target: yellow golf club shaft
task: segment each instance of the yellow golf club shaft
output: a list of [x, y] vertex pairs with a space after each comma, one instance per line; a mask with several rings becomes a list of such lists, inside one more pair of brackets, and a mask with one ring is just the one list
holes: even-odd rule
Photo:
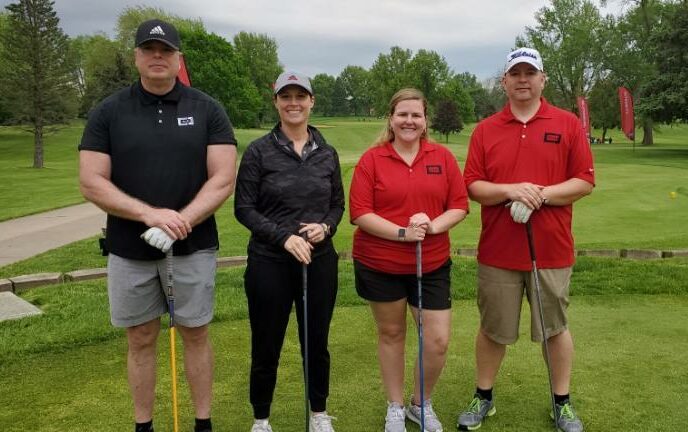
[[176, 348], [175, 345], [175, 327], [170, 327], [170, 347], [171, 365], [172, 387], [173, 416], [173, 428], [174, 432], [178, 432], [179, 428], [178, 427], [177, 390]]

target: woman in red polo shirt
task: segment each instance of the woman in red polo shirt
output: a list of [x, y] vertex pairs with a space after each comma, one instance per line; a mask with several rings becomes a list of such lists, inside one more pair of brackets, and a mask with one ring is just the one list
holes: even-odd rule
[[416, 321], [418, 304], [415, 253], [417, 241], [422, 242], [423, 296], [425, 428], [428, 432], [440, 431], [442, 427], [432, 408], [430, 396], [444, 366], [450, 334], [451, 309], [450, 288], [450, 245], [448, 231], [465, 217], [468, 211], [468, 200], [464, 181], [455, 158], [449, 150], [427, 139], [427, 103], [422, 93], [414, 89], [402, 89], [391, 98], [387, 126], [377, 143], [362, 156], [355, 169], [350, 192], [350, 206], [351, 222], [358, 226], [354, 235], [353, 250], [356, 289], [359, 295], [369, 301], [378, 328], [378, 356], [382, 378], [388, 400], [385, 432], [405, 432], [405, 416], [420, 424], [420, 391], [417, 365], [414, 392], [407, 408], [404, 407], [404, 353], [406, 330], [406, 311], [409, 304]]

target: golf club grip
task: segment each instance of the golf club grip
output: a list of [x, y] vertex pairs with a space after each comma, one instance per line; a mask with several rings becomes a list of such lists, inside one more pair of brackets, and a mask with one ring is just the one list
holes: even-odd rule
[[531, 260], [534, 264], [536, 262], [536, 258], [534, 245], [533, 240], [532, 229], [530, 220], [526, 222], [526, 227], [527, 237], [529, 249]]
[[169, 314], [170, 318], [169, 325], [172, 329], [175, 325], [175, 317], [174, 304], [175, 300], [174, 295], [174, 286], [173, 263], [173, 252], [171, 248], [166, 254], [167, 291], [167, 295]]

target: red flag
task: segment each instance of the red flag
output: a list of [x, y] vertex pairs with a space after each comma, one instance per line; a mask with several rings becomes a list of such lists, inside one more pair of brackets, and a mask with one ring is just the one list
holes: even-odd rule
[[589, 139], [590, 135], [591, 125], [590, 126], [589, 113], [588, 106], [586, 98], [582, 96], [577, 97], [577, 102], [579, 113], [579, 117], [585, 131]]
[[622, 130], [629, 140], [635, 141], [634, 109], [633, 104], [633, 98], [631, 92], [624, 87], [619, 87], [618, 91], [620, 104], [621, 118]]
[[191, 83], [189, 74], [182, 54], [180, 54], [180, 68], [178, 74], [178, 78], [181, 83], [187, 86], [191, 86]]

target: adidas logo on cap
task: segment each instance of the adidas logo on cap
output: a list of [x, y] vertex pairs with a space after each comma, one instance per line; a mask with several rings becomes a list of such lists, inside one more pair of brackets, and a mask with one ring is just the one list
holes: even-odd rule
[[153, 35], [153, 34], [165, 36], [165, 33], [161, 27], [160, 25], [156, 26], [150, 30], [149, 34]]

